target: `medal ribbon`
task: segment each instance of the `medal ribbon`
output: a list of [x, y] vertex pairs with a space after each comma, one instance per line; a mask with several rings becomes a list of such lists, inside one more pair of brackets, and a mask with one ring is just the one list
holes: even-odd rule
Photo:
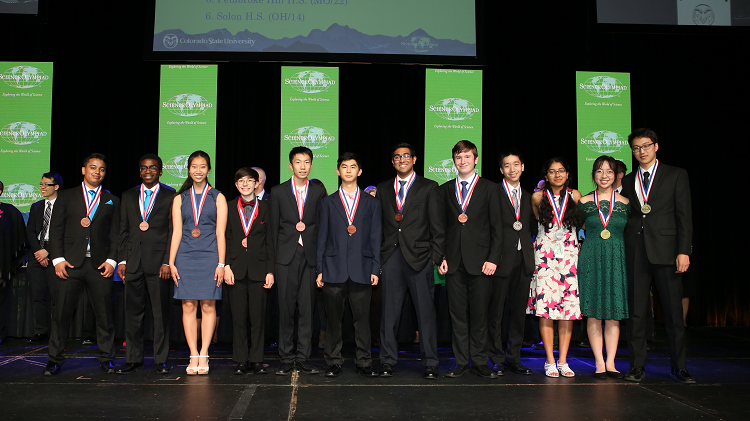
[[100, 200], [101, 192], [101, 185], [98, 186], [95, 191], [96, 192], [93, 199], [91, 199], [88, 193], [88, 189], [82, 181], [82, 189], [84, 198], [86, 205], [86, 216], [90, 219], [90, 215], [93, 210], [98, 204]]
[[348, 201], [346, 193], [343, 192], [343, 189], [340, 185], [339, 191], [339, 195], [345, 210], [347, 217], [349, 225], [353, 225], [353, 220], [355, 216], [357, 210], [360, 197], [361, 194], [358, 185], [355, 193], [356, 195], [355, 200], [351, 206], [348, 205]]
[[251, 211], [250, 218], [244, 213], [244, 208], [240, 199], [237, 200], [237, 207], [242, 225], [242, 227], [246, 237], [248, 236], [254, 221], [257, 217], [259, 211], [258, 206], [258, 202], [259, 200], [256, 196], [255, 203]]
[[142, 183], [140, 189], [141, 193], [139, 199], [139, 206], [142, 216], [143, 221], [147, 221], [153, 208], [155, 203], [155, 199], [160, 189], [160, 185], [158, 183], [153, 191], [147, 209], [145, 205], [146, 189]]
[[614, 207], [615, 199], [615, 192], [613, 188], [612, 190], [611, 197], [610, 201], [609, 212], [606, 218], [605, 217], [599, 206], [599, 201], [598, 194], [596, 190], [594, 192], [594, 199], [597, 205], [598, 210], [601, 221], [605, 230], [607, 227]]
[[553, 208], [553, 217], [558, 226], [561, 228], [563, 227], [563, 216], [566, 210], [568, 201], [568, 195], [567, 190], [564, 194], [564, 198], [562, 198], [562, 191], [561, 194], [561, 203], [560, 207], [557, 206], [557, 202], [554, 200], [552, 195], [549, 190], [545, 190], [546, 195], [551, 204]]
[[642, 169], [640, 166], [636, 176], [641, 193], [641, 195], [644, 204], [648, 203], [649, 195], [650, 197], [650, 190], [653, 183], [655, 173], [659, 165], [658, 158], [655, 162], [654, 168], [650, 177], [644, 193], [642, 178], [641, 177]]
[[407, 180], [407, 182], [404, 187], [403, 199], [399, 200], [398, 196], [399, 182], [398, 184], [399, 179], [397, 176], [394, 181], [394, 186], [396, 198], [398, 212], [401, 212], [406, 198], [409, 190], [411, 186], [415, 180], [415, 173], [414, 170]]
[[190, 194], [191, 200], [192, 210], [194, 218], [194, 222], [196, 227], [198, 226], [199, 220], [205, 201], [207, 195], [207, 191], [211, 188], [207, 183], [201, 195], [199, 202], [199, 207], [196, 207], [195, 198], [195, 191], [194, 186], [191, 186], [191, 196]]
[[459, 177], [456, 177], [454, 186], [458, 203], [461, 208], [462, 213], [465, 213], [472, 195], [477, 183], [479, 176], [475, 173], [472, 180], [467, 187], [468, 191], [466, 198], [461, 197], [461, 189], [459, 183]]
[[516, 211], [516, 203], [515, 203], [511, 194], [511, 190], [505, 179], [503, 179], [503, 187], [506, 193], [510, 199], [511, 203], [514, 208], [516, 219], [518, 222], [520, 219], [520, 208], [521, 192], [520, 185], [518, 189], [517, 187], [519, 204]]
[[[303, 218], [303, 210], [306, 203], [307, 198], [309, 189], [309, 179], [307, 178], [305, 179], [304, 196], [302, 198], [298, 195], [296, 185], [292, 177], [290, 182], [293, 194], [295, 195], [295, 199], [297, 204], [297, 207], [299, 212], [299, 218], [301, 222]], [[300, 198], [303, 202], [302, 211], [299, 211], [300, 209], [299, 205], [300, 203]]]

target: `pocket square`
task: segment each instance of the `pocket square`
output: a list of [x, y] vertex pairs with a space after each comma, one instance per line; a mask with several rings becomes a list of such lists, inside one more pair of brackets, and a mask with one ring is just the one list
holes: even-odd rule
[[112, 200], [109, 200], [109, 201], [104, 204], [106, 205], [111, 205], [113, 204]]

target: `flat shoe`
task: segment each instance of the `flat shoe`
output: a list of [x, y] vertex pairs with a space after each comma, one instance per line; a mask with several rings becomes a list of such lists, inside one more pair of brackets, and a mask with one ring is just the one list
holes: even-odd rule
[[606, 373], [609, 377], [617, 379], [621, 379], [625, 376], [620, 372], [607, 370]]
[[558, 378], [560, 374], [557, 368], [555, 363], [546, 363], [546, 361], [544, 365], [545, 375], [548, 377], [554, 378]]
[[593, 375], [594, 378], [599, 379], [606, 379], [607, 377], [607, 373], [605, 372], [595, 372]]
[[570, 369], [568, 364], [567, 363], [561, 364], [558, 363], [558, 368], [560, 375], [567, 378], [574, 377], [575, 373]]

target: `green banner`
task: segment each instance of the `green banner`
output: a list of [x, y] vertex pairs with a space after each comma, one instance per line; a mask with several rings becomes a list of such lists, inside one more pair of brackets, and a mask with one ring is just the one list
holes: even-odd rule
[[335, 67], [293, 67], [283, 66], [281, 72], [281, 111], [280, 154], [280, 183], [292, 176], [289, 166], [288, 154], [294, 146], [305, 146], [312, 150], [314, 160], [310, 177], [322, 180], [329, 194], [338, 188], [338, 177], [335, 170], [339, 152], [339, 69]]
[[453, 146], [460, 140], [469, 140], [477, 146], [480, 160], [475, 169], [481, 175], [482, 119], [482, 70], [444, 69], [426, 69], [425, 108], [425, 145], [424, 158], [425, 177], [432, 179], [441, 184], [455, 178], [457, 173], [451, 154]]
[[3, 82], [0, 86], [2, 93], [0, 97], [0, 135], [3, 141], [0, 151], [0, 166], [2, 170], [0, 181], [4, 182], [4, 189], [0, 200], [12, 204], [22, 212], [28, 213], [32, 203], [42, 199], [38, 186], [42, 174], [49, 171], [51, 132], [52, 84], [53, 64], [49, 62], [0, 62], [0, 76]]
[[577, 180], [578, 190], [585, 195], [595, 188], [591, 175], [593, 163], [600, 155], [608, 155], [622, 161], [630, 168], [632, 160], [627, 140], [631, 127], [630, 73], [596, 72], [576, 72], [577, 146], [577, 161], [578, 175]]
[[[216, 115], [217, 93], [217, 65], [194, 65], [178, 64], [176, 65], [162, 65], [161, 72], [159, 124], [159, 141], [158, 152], [163, 161], [163, 175], [160, 181], [176, 189], [180, 187], [188, 176], [187, 161], [190, 154], [197, 150], [204, 150], [210, 157], [215, 170], [216, 156]], [[214, 185], [214, 170], [209, 175], [209, 182]]]

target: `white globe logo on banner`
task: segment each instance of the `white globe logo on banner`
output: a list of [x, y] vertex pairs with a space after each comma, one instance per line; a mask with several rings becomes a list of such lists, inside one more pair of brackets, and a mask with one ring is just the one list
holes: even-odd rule
[[713, 24], [715, 19], [714, 11], [711, 8], [711, 7], [705, 4], [698, 4], [695, 8], [693, 12], [693, 22], [697, 25], [707, 26]]
[[439, 179], [444, 182], [451, 180], [457, 176], [457, 170], [454, 163], [453, 159], [445, 159], [436, 163], [428, 168], [429, 172], [434, 174]]
[[410, 38], [408, 42], [402, 42], [401, 45], [412, 51], [421, 53], [429, 51], [440, 45], [437, 43], [432, 42], [431, 38], [427, 37], [420, 37], [416, 36]]
[[622, 148], [628, 145], [628, 141], [619, 134], [615, 132], [603, 130], [590, 133], [583, 139], [581, 139], [581, 143], [586, 145], [592, 151], [603, 154], [609, 154], [619, 152]]
[[327, 146], [327, 144], [335, 140], [335, 137], [331, 135], [323, 128], [312, 126], [305, 126], [293, 130], [289, 134], [284, 136], [285, 140], [289, 141], [294, 146], [304, 146], [312, 150], [322, 148]]
[[45, 75], [40, 69], [32, 66], [15, 66], [5, 71], [2, 76], [3, 81], [9, 86], [16, 88], [23, 89], [32, 88], [40, 86], [45, 80], [49, 79], [49, 76]]
[[169, 33], [171, 34], [166, 34], [163, 39], [163, 43], [166, 48], [172, 49], [176, 47], [177, 47], [178, 43], [179, 43], [178, 38], [176, 35]]
[[430, 107], [430, 111], [433, 111], [436, 115], [445, 120], [458, 121], [472, 118], [473, 114], [479, 112], [479, 108], [475, 107], [470, 101], [460, 98], [446, 98], [439, 101], [434, 105]]
[[285, 79], [285, 84], [289, 85], [298, 92], [307, 93], [318, 93], [326, 91], [336, 82], [323, 72], [311, 70], [296, 73], [289, 79]]
[[9, 123], [0, 130], [0, 134], [6, 142], [16, 145], [26, 145], [39, 142], [43, 137], [47, 135], [47, 132], [37, 125], [35, 123], [22, 121]]
[[627, 90], [627, 87], [614, 77], [608, 76], [596, 76], [589, 79], [579, 87], [593, 97], [605, 99], [619, 96], [623, 91]]
[[208, 109], [213, 107], [213, 105], [200, 95], [189, 93], [185, 93], [174, 96], [170, 100], [163, 103], [163, 107], [168, 108], [173, 114], [184, 117], [192, 117], [204, 114]]
[[163, 168], [172, 176], [178, 178], [186, 178], [188, 174], [187, 167], [187, 162], [190, 155], [179, 155], [171, 158], [164, 164]]
[[3, 193], [3, 198], [16, 207], [21, 207], [28, 206], [41, 199], [42, 197], [39, 189], [31, 185], [23, 183], [16, 183], [7, 186]]

